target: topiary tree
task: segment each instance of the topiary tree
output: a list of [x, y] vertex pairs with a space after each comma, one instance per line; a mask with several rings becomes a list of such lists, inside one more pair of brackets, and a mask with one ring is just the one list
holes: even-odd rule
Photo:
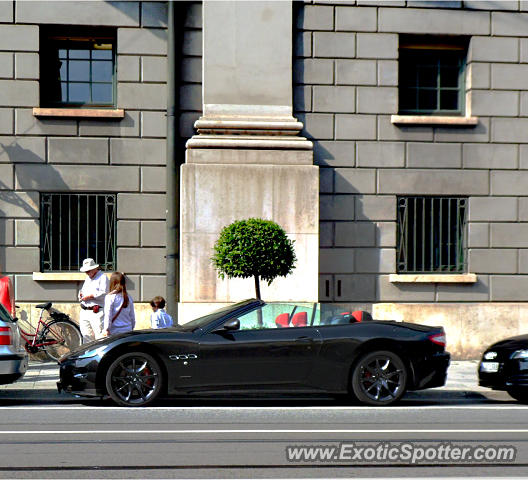
[[214, 247], [214, 254], [211, 259], [218, 272], [219, 278], [245, 278], [254, 277], [255, 281], [256, 298], [261, 299], [260, 288], [260, 279], [266, 280], [269, 286], [277, 276], [286, 276], [292, 272], [296, 259], [292, 240], [288, 238], [285, 232], [279, 225], [272, 221], [255, 218], [237, 221], [223, 228]]

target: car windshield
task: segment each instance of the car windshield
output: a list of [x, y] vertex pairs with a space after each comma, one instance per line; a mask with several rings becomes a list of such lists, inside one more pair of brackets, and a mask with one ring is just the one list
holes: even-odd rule
[[180, 326], [182, 330], [192, 331], [198, 328], [200, 328], [224, 316], [228, 316], [231, 311], [235, 311], [238, 309], [255, 301], [256, 300], [246, 300], [236, 304], [227, 306], [219, 309], [207, 315], [195, 319]]
[[246, 312], [242, 312], [238, 317], [240, 324], [239, 330], [259, 330], [289, 327], [314, 327], [355, 323], [358, 321], [352, 314], [353, 310], [350, 305], [337, 304], [301, 303], [289, 303], [269, 302], [259, 307]]

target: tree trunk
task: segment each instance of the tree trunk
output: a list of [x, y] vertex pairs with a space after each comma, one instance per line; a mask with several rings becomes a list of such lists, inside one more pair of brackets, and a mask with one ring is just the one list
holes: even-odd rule
[[[258, 275], [255, 275], [255, 285], [256, 295], [257, 299], [261, 300], [260, 286], [259, 277]], [[257, 323], [260, 329], [263, 325], [262, 308], [257, 309]]]
[[261, 298], [260, 287], [259, 276], [257, 275], [255, 275], [255, 282], [256, 298], [260, 300]]

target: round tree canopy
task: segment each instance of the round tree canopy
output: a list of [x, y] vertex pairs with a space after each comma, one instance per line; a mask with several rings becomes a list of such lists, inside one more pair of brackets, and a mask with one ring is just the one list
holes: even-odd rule
[[288, 238], [285, 232], [279, 225], [272, 221], [255, 218], [244, 220], [236, 221], [223, 229], [214, 247], [214, 253], [212, 261], [221, 279], [235, 277], [246, 278], [254, 276], [262, 278], [270, 284], [277, 276], [286, 276], [293, 270], [296, 259], [292, 240]]

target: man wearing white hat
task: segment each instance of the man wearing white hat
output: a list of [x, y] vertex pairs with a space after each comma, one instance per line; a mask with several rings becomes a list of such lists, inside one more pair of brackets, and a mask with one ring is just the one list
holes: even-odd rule
[[100, 271], [99, 266], [91, 257], [84, 260], [80, 271], [86, 273], [87, 277], [79, 293], [79, 299], [81, 303], [80, 324], [80, 328], [85, 343], [102, 337], [102, 329], [104, 313], [103, 311], [105, 296], [108, 292], [109, 286], [109, 281], [106, 275]]

